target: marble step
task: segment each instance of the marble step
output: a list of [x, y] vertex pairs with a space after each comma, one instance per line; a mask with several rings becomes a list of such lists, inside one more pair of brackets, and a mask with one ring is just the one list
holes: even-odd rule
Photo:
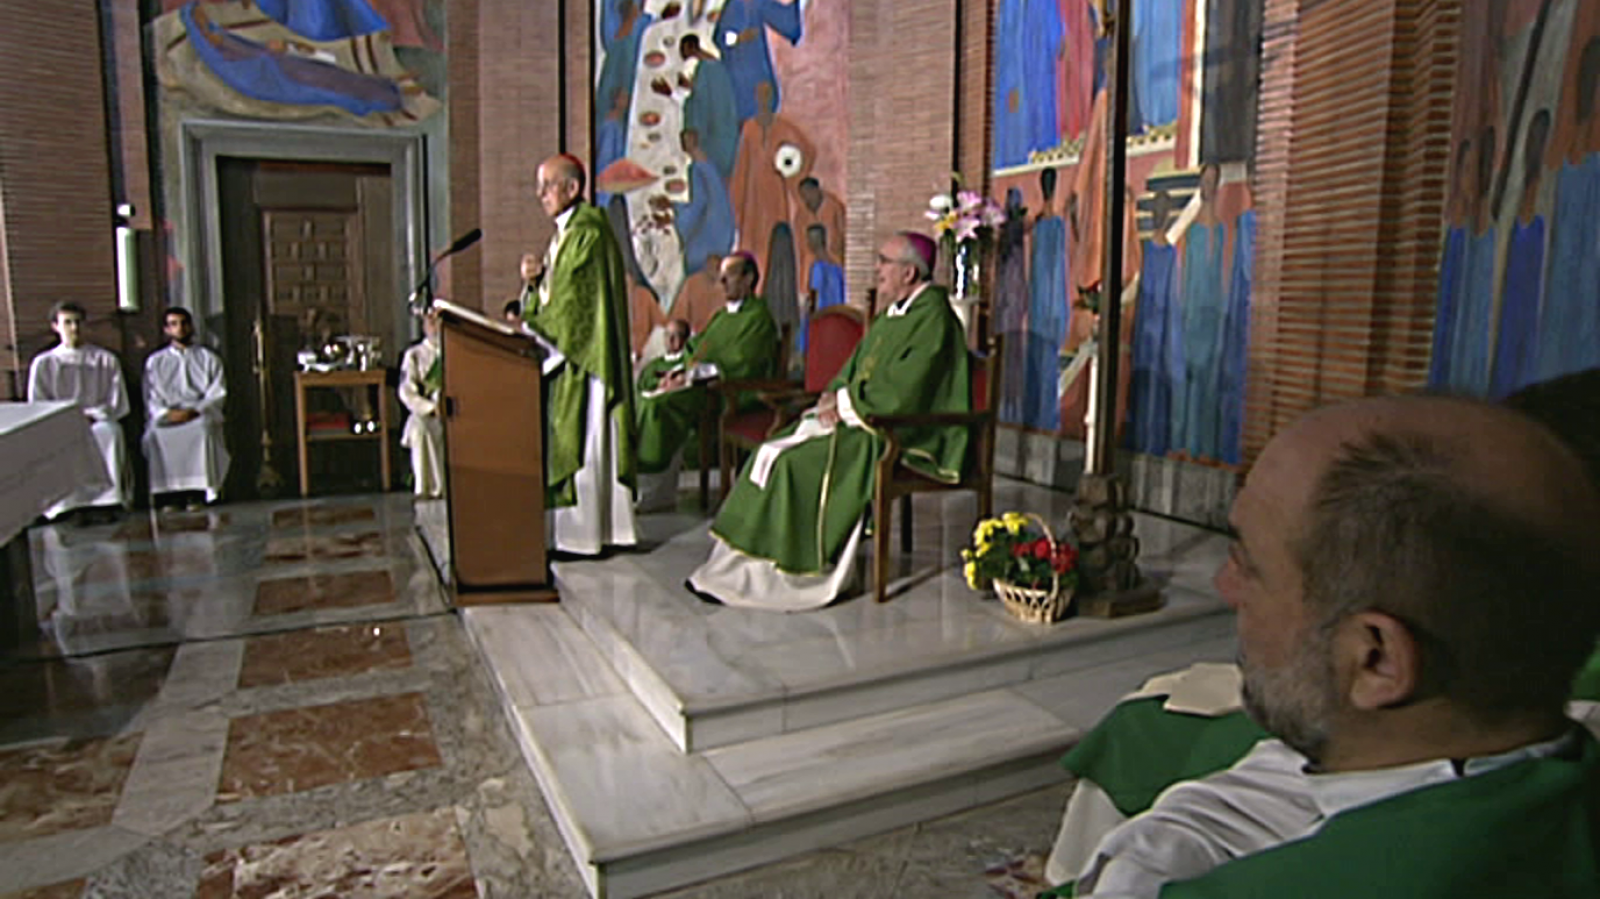
[[1076, 618], [1045, 629], [1013, 621], [995, 601], [979, 601], [954, 570], [941, 571], [886, 605], [858, 599], [800, 616], [714, 607], [687, 601], [681, 581], [704, 554], [696, 532], [674, 541], [688, 544], [638, 561], [625, 557], [597, 563], [557, 564], [555, 571], [565, 607], [647, 711], [683, 752], [700, 751], [977, 692], [1017, 685], [1232, 634], [1234, 620], [1217, 598], [1180, 586], [1169, 586], [1167, 607], [1154, 613], [1113, 621]]
[[495, 681], [522, 749], [543, 790], [562, 834], [593, 896], [628, 897], [652, 893], [961, 810], [1058, 781], [1064, 776], [1055, 762], [1082, 731], [1013, 689], [991, 689], [691, 753], [680, 751], [562, 606], [506, 606], [463, 609], [463, 618]]

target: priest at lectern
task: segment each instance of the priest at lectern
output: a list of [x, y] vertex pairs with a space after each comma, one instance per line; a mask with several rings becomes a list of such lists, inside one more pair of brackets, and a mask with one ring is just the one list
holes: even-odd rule
[[550, 352], [543, 364], [547, 390], [545, 455], [547, 507], [553, 510], [554, 548], [559, 552], [585, 556], [598, 555], [606, 546], [631, 546], [636, 543], [633, 498], [635, 483], [635, 419], [629, 355], [629, 328], [624, 262], [604, 212], [580, 200], [586, 177], [580, 161], [564, 154], [547, 159], [538, 167], [536, 187], [542, 209], [554, 220], [557, 229], [544, 258], [542, 273], [523, 310], [524, 320]]

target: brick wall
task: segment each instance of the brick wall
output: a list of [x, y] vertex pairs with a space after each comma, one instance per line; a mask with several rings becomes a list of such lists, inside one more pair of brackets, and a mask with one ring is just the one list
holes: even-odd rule
[[54, 301], [71, 297], [89, 310], [89, 340], [118, 346], [112, 224], [98, 10], [93, 3], [64, 3], [30, 6], [26, 14], [10, 15], [0, 34], [0, 57], [7, 61], [7, 74], [0, 84], [0, 210], [4, 275], [0, 282], [0, 369], [24, 373], [28, 359], [52, 340], [45, 317]]
[[1259, 261], [1252, 313], [1245, 442], [1246, 458], [1253, 458], [1273, 434], [1310, 409], [1333, 401], [1415, 388], [1425, 380], [1432, 328], [1454, 52], [1461, 0], [1268, 0], [1258, 154]]

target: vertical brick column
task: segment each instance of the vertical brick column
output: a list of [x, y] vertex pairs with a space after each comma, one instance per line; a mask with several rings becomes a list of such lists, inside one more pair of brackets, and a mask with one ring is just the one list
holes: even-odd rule
[[7, 59], [7, 75], [0, 84], [0, 200], [0, 367], [19, 382], [30, 357], [51, 341], [46, 319], [49, 306], [60, 299], [75, 299], [89, 310], [89, 339], [116, 347], [119, 343], [112, 315], [116, 304], [113, 239], [99, 17], [95, 3], [45, 4], [10, 17], [0, 33], [0, 58]]

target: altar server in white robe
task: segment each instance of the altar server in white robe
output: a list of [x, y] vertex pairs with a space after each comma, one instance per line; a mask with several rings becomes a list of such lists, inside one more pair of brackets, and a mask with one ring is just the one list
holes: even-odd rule
[[443, 496], [444, 487], [442, 423], [438, 413], [439, 392], [442, 384], [442, 373], [434, 368], [442, 363], [439, 347], [439, 320], [435, 312], [423, 316], [424, 339], [407, 349], [402, 357], [399, 398], [408, 411], [401, 442], [410, 452], [413, 477], [414, 493], [417, 497], [436, 498]]
[[207, 502], [216, 502], [227, 474], [230, 460], [225, 444], [223, 428], [226, 393], [223, 362], [215, 352], [195, 343], [192, 317], [186, 308], [172, 307], [164, 313], [164, 332], [170, 343], [147, 358], [145, 368], [145, 390], [148, 424], [143, 443], [149, 466], [151, 496], [178, 491], [203, 491]]
[[52, 307], [50, 325], [61, 341], [34, 358], [29, 370], [28, 401], [75, 401], [89, 422], [94, 441], [106, 468], [106, 481], [85, 484], [45, 511], [46, 517], [52, 520], [69, 511], [82, 508], [128, 507], [130, 483], [127, 473], [126, 450], [120, 421], [130, 410], [119, 358], [107, 350], [84, 342], [81, 331], [87, 314], [79, 304], [62, 301]]

